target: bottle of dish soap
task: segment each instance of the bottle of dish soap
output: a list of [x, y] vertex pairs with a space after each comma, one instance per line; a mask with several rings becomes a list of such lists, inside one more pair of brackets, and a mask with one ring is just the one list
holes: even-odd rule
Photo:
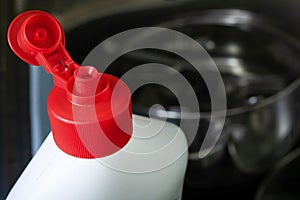
[[7, 200], [121, 200], [180, 200], [187, 161], [187, 142], [184, 134], [179, 127], [169, 123], [132, 114], [130, 90], [123, 81], [113, 76], [98, 72], [96, 68], [89, 66], [81, 67], [74, 62], [67, 52], [64, 46], [65, 42], [64, 33], [58, 21], [50, 14], [40, 11], [28, 11], [16, 17], [11, 24], [8, 31], [8, 39], [10, 46], [17, 56], [26, 62], [33, 65], [42, 65], [48, 73], [52, 74], [55, 85], [48, 97], [48, 113], [52, 130], [13, 187], [8, 195]]

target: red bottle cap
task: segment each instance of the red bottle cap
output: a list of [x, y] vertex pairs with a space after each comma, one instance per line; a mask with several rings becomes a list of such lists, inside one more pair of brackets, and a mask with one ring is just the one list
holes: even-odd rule
[[113, 76], [106, 74], [99, 73], [95, 68], [89, 66], [81, 67], [75, 63], [69, 55], [65, 48], [65, 42], [64, 33], [58, 21], [50, 14], [40, 11], [27, 11], [17, 16], [12, 22], [8, 30], [8, 37], [9, 45], [16, 55], [26, 62], [33, 65], [42, 65], [48, 73], [52, 74], [54, 81], [54, 87], [50, 93], [48, 99], [48, 113], [53, 134], [57, 146], [66, 153], [73, 156], [83, 158], [97, 158], [107, 156], [116, 152], [125, 146], [131, 137], [132, 131], [132, 115], [130, 95], [130, 90], [124, 82]]

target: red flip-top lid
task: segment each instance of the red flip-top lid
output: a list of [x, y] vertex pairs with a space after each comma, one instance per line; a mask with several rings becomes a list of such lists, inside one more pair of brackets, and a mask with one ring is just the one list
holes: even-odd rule
[[130, 95], [130, 90], [124, 82], [113, 76], [106, 74], [99, 73], [94, 67], [88, 66], [81, 67], [74, 62], [64, 47], [65, 43], [64, 33], [58, 21], [50, 14], [40, 11], [27, 11], [17, 16], [12, 22], [8, 30], [8, 37], [9, 45], [16, 55], [26, 62], [33, 65], [42, 65], [48, 73], [52, 74], [54, 81], [54, 87], [50, 93], [48, 99], [48, 113], [55, 142], [61, 150], [70, 155], [82, 158], [97, 158], [109, 155], [116, 152], [125, 146], [131, 137], [132, 131], [132, 115]]

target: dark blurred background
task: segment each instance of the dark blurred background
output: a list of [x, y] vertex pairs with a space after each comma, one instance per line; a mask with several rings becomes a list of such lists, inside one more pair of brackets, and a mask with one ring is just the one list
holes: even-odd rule
[[[32, 149], [32, 114], [30, 104], [30, 70], [29, 66], [16, 57], [8, 46], [6, 35], [9, 24], [16, 15], [27, 10], [37, 9], [47, 11], [55, 15], [62, 24], [66, 33], [66, 46], [74, 60], [81, 63], [88, 52], [101, 41], [112, 35], [131, 28], [156, 25], [168, 20], [179, 19], [194, 13], [215, 9], [232, 9], [245, 10], [265, 17], [276, 23], [276, 29], [285, 33], [292, 39], [288, 40], [295, 48], [299, 48], [300, 30], [300, 1], [296, 0], [215, 0], [104, 0], [68, 0], [62, 1], [20, 0], [0, 0], [0, 143], [0, 199], [4, 199], [10, 189], [31, 158], [34, 153]], [[187, 179], [184, 192], [184, 199], [193, 199], [196, 194], [197, 199], [217, 199], [221, 198], [240, 199], [253, 199], [259, 186], [272, 170], [272, 167], [260, 173], [241, 171], [234, 165], [227, 154], [222, 161], [217, 162], [218, 166], [214, 165], [210, 170], [205, 171], [202, 164], [192, 162], [187, 172], [188, 177], [198, 177], [197, 181]], [[286, 61], [286, 63], [292, 62], [291, 68], [300, 69], [298, 60]], [[285, 154], [297, 147], [297, 140], [285, 153]], [[236, 182], [225, 188], [226, 180], [231, 183]], [[296, 58], [299, 52], [296, 49], [294, 54]], [[267, 23], [264, 27], [268, 29], [271, 25]], [[212, 28], [204, 34], [209, 34]], [[294, 79], [299, 75], [294, 73]], [[207, 187], [203, 182], [209, 183]], [[126, 59], [120, 63], [126, 63]]]

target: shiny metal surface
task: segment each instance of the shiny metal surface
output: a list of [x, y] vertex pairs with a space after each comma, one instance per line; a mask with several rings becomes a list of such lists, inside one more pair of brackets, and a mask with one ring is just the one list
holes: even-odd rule
[[232, 126], [231, 138], [228, 143], [228, 150], [234, 161], [239, 169], [246, 172], [258, 172], [270, 168], [294, 146], [295, 142], [299, 135], [299, 102], [297, 102], [295, 96], [299, 91], [300, 79], [297, 79], [284, 89], [278, 92], [249, 109], [248, 111], [235, 114], [230, 116], [231, 124], [228, 126]]
[[[161, 62], [171, 66], [182, 74], [189, 80], [197, 94], [201, 111], [200, 128], [196, 137], [190, 148], [190, 159], [203, 161], [207, 167], [218, 160], [210, 157], [221, 158], [227, 146], [230, 154], [237, 168], [244, 172], [249, 173], [265, 171], [275, 163], [292, 148], [299, 134], [298, 119], [299, 107], [296, 95], [300, 84], [298, 78], [300, 74], [299, 63], [300, 65], [298, 41], [294, 38], [276, 28], [276, 25], [263, 17], [250, 12], [241, 10], [213, 10], [193, 13], [178, 17], [167, 22], [162, 22], [158, 26], [168, 27], [182, 32], [196, 39], [212, 56], [222, 75], [224, 81], [228, 102], [227, 119], [222, 136], [212, 152], [208, 157], [203, 159], [199, 158], [199, 149], [203, 141], [204, 134], [210, 120], [210, 100], [204, 83], [200, 76], [196, 76], [191, 66], [183, 60], [173, 55], [150, 50], [132, 52], [125, 56], [118, 64], [125, 67], [117, 72], [113, 70], [110, 72], [118, 76], [131, 68], [128, 64], [144, 62]], [[192, 123], [196, 115], [193, 112], [193, 108], [178, 108], [171, 92], [156, 86], [147, 86], [135, 92], [133, 99], [133, 105], [136, 113], [147, 115], [150, 105], [157, 103], [162, 104], [166, 110], [168, 119], [176, 123], [180, 122], [179, 117], [182, 113], [182, 119]], [[150, 79], [154, 77], [159, 78], [152, 69], [151, 73], [138, 75], [140, 79]], [[166, 115], [158, 107], [152, 111], [152, 116], [161, 117]], [[187, 88], [179, 88], [182, 95], [190, 96]], [[189, 51], [189, 47], [182, 44], [177, 47], [184, 51]], [[165, 76], [172, 82], [172, 75], [166, 72]], [[206, 65], [205, 61], [199, 56], [198, 61]], [[184, 131], [189, 135], [188, 126]], [[152, 95], [147, 99], [141, 97]], [[205, 159], [212, 161], [209, 165]], [[146, 38], [136, 37], [140, 40]]]

